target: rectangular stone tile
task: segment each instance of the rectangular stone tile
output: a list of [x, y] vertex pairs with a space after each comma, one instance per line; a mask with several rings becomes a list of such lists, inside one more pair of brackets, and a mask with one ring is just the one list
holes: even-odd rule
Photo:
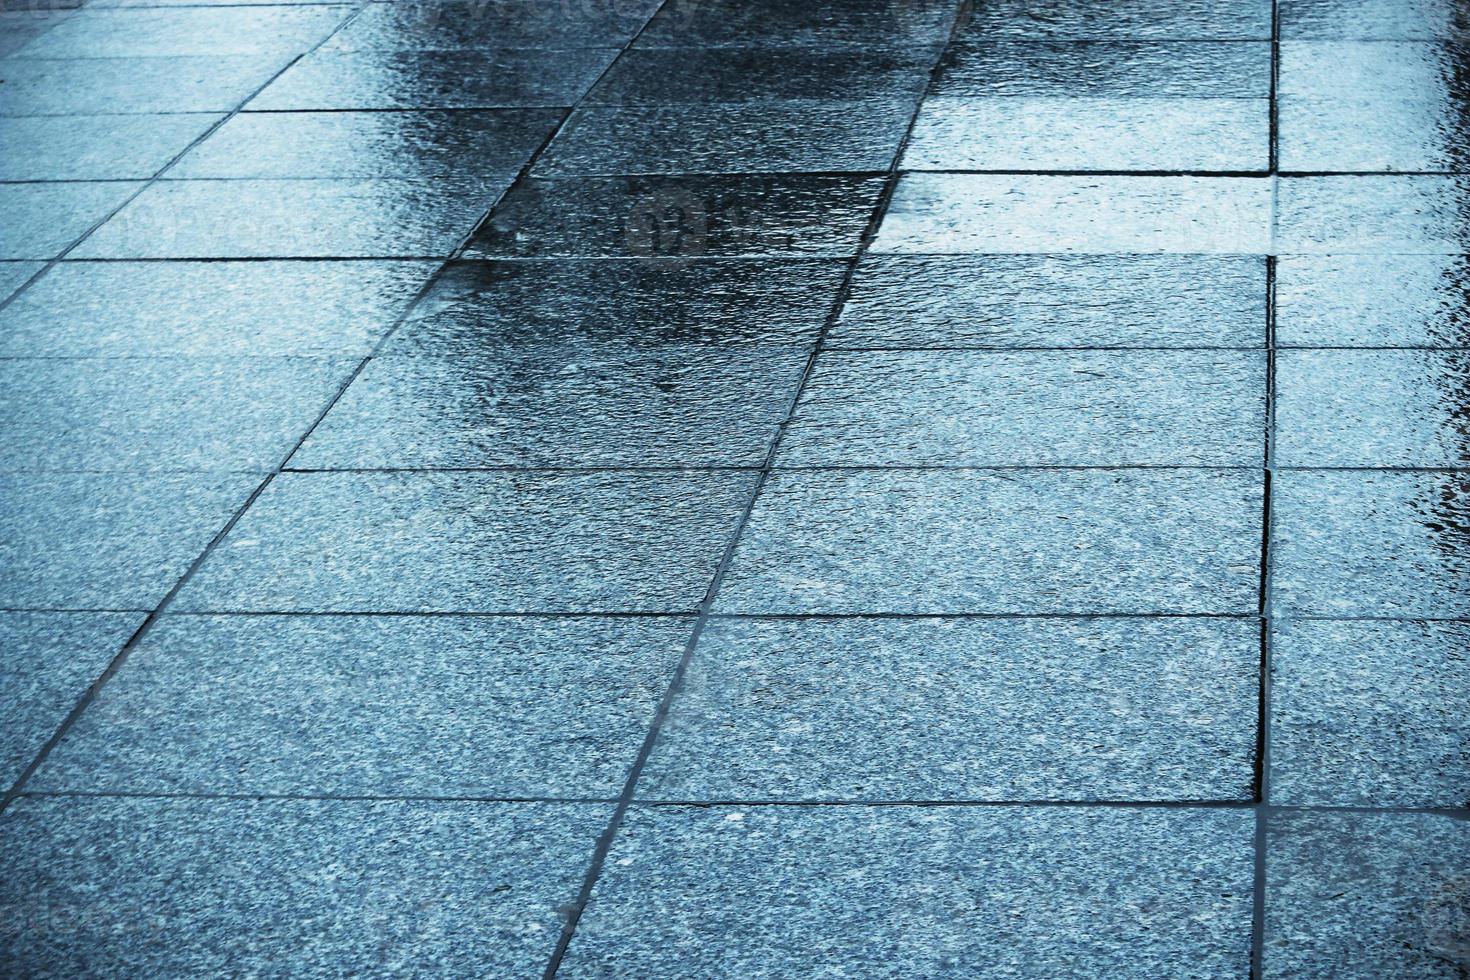
[[950, 46], [932, 92], [933, 96], [971, 99], [997, 96], [1068, 97], [1233, 98], [1264, 99], [1270, 95], [1271, 47], [1267, 42], [1136, 41], [1132, 40], [1080, 41], [996, 40], [974, 37]]
[[1265, 347], [1266, 266], [1259, 257], [1123, 255], [1109, 256], [1013, 255], [910, 256], [868, 255], [858, 265], [844, 309], [826, 340], [826, 347], [952, 347], [995, 348], [1102, 347], [1114, 348]]
[[1036, 176], [917, 173], [902, 177], [872, 248], [876, 253], [1149, 253], [1153, 252], [1266, 254], [1271, 251], [1271, 182], [1265, 178], [1082, 176]]
[[1272, 814], [1268, 822], [1264, 954], [1264, 976], [1308, 979], [1393, 978], [1400, 980], [1463, 977], [1466, 958], [1464, 857], [1470, 846], [1470, 821], [1436, 814], [1290, 812]]
[[1470, 525], [1470, 474], [1449, 472], [1357, 471], [1285, 471], [1273, 480], [1273, 587], [1278, 609], [1289, 614], [1328, 616], [1456, 617], [1470, 616], [1470, 594], [1465, 587], [1470, 554], [1465, 547], [1465, 528]]
[[613, 260], [530, 260], [451, 264], [384, 348], [388, 353], [470, 355], [574, 343], [585, 353], [618, 355], [692, 344], [731, 348], [813, 344], [836, 298], [845, 265], [839, 260], [811, 259], [687, 261], [675, 259]]
[[1465, 95], [1455, 81], [1467, 66], [1467, 52], [1458, 44], [1416, 41], [1285, 41], [1281, 43], [1279, 93], [1283, 97], [1369, 100], [1382, 104], [1403, 102], [1438, 105], [1463, 102]]
[[885, 0], [833, 0], [819, 4], [787, 0], [668, 0], [636, 41], [636, 47], [794, 46], [820, 48], [868, 48], [878, 45], [905, 48], [940, 45], [948, 39], [958, 8], [946, 0], [907, 0], [898, 4]]
[[1452, 467], [1470, 465], [1470, 438], [1465, 429], [1465, 403], [1470, 394], [1470, 353], [1459, 351], [1399, 350], [1281, 350], [1275, 359], [1275, 460], [1283, 466]]
[[259, 483], [258, 476], [245, 474], [180, 475], [98, 474], [0, 474], [0, 605], [11, 608], [30, 608], [152, 610]]
[[1460, 256], [1438, 255], [1330, 255], [1279, 258], [1276, 267], [1276, 341], [1278, 346], [1345, 346], [1470, 347], [1470, 304], [1465, 283], [1470, 282], [1470, 260]]
[[1463, 807], [1470, 799], [1470, 656], [1470, 625], [1459, 623], [1336, 621], [1285, 621], [1275, 627], [1272, 648], [1271, 800], [1286, 805], [1415, 806]]
[[0, 301], [7, 299], [27, 282], [34, 274], [42, 269], [45, 263], [39, 262], [0, 261]]
[[278, 466], [329, 403], [356, 364], [348, 359], [250, 357], [223, 359], [0, 359], [0, 469], [15, 471], [38, 470], [265, 470]]
[[138, 189], [138, 182], [97, 182], [0, 184], [0, 211], [6, 215], [0, 229], [0, 259], [49, 259], [61, 253], [95, 224], [103, 219]]
[[1256, 611], [1260, 556], [1262, 489], [1259, 474], [1241, 470], [848, 470], [773, 473], [764, 486], [720, 590], [716, 611], [727, 613], [1176, 613], [1247, 614]]
[[693, 621], [658, 618], [316, 617], [219, 617], [169, 616], [147, 635], [29, 784], [32, 789], [88, 792], [546, 797], [617, 797], [683, 650]]
[[267, 611], [679, 612], [694, 609], [702, 599], [752, 487], [752, 474], [710, 471], [655, 474], [601, 473], [335, 473], [285, 474], [273, 482], [178, 598], [180, 610]]
[[144, 619], [137, 613], [0, 613], [0, 649], [5, 650], [0, 662], [0, 781], [8, 789], [22, 774], [74, 706]]
[[135, 114], [232, 111], [290, 61], [288, 53], [240, 56], [219, 56], [53, 59], [8, 59], [5, 64], [5, 79], [0, 88], [0, 116], [48, 115]]
[[673, 800], [1251, 800], [1253, 791], [1260, 642], [1259, 625], [1246, 619], [1020, 619], [714, 620], [704, 633], [638, 789], [639, 798]]
[[640, 28], [659, 5], [658, 0], [599, 0], [583, 3], [547, 3], [542, 0], [427, 0], [398, 2], [373, 3], [326, 42], [329, 49], [352, 51], [395, 50], [479, 50], [487, 48], [547, 48], [563, 50], [585, 47], [621, 48]]
[[22, 48], [14, 57], [72, 58], [157, 57], [200, 55], [237, 55], [283, 52], [295, 55], [324, 39], [352, 10], [351, 6], [300, 5], [296, 6], [160, 9], [83, 10]]
[[101, 180], [151, 177], [219, 119], [215, 114], [180, 114], [156, 115], [0, 117], [0, 139], [10, 148], [0, 161], [0, 180]]
[[1272, 5], [1268, 0], [1133, 0], [1126, 4], [1099, 4], [1090, 0], [1062, 0], [1040, 7], [1031, 0], [990, 0], [976, 7], [961, 37], [978, 41], [999, 37], [1025, 39], [1047, 38], [1073, 40], [1119, 39], [1192, 40], [1271, 40]]
[[763, 103], [578, 108], [534, 168], [537, 175], [569, 175], [810, 171], [883, 172], [890, 167], [916, 107], [912, 101], [874, 102], [832, 102], [806, 100]]
[[154, 184], [71, 254], [79, 258], [417, 257], [450, 255], [510, 183], [513, 173], [494, 178], [407, 180], [304, 180], [164, 181]]
[[944, 351], [854, 352], [827, 351], [820, 355], [780, 444], [777, 466], [1188, 465], [1260, 465], [1265, 443], [1266, 359], [1264, 352], [1227, 351], [1151, 352], [966, 352]]
[[369, 364], [290, 462], [294, 468], [430, 468], [490, 466], [761, 466], [798, 385], [809, 354], [805, 347], [729, 349], [675, 343], [650, 352], [596, 353], [574, 342], [446, 357], [380, 357]]
[[1470, 12], [1457, 0], [1282, 0], [1280, 7], [1282, 37], [1288, 38], [1359, 39], [1401, 39], [1470, 38]]
[[1280, 164], [1283, 169], [1298, 171], [1386, 172], [1464, 172], [1470, 169], [1470, 142], [1460, 121], [1470, 107], [1461, 98], [1441, 99], [1427, 95], [1417, 100], [1378, 100], [1370, 98], [1323, 99], [1286, 96], [1279, 101]]
[[301, 59], [248, 105], [251, 110], [356, 109], [454, 109], [570, 106], [577, 102], [616, 55], [616, 49], [589, 49], [558, 51], [485, 49], [469, 51], [422, 52], [378, 51], [347, 52], [319, 50]]
[[622, 54], [588, 95], [588, 105], [662, 105], [672, 103], [721, 103], [800, 99], [837, 100], [911, 101], [923, 97], [939, 49], [922, 47], [880, 48], [852, 51], [776, 47], [635, 49]]
[[879, 177], [800, 175], [716, 175], [688, 177], [605, 177], [530, 179], [515, 186], [466, 250], [468, 258], [593, 257], [693, 257], [702, 256], [851, 255], [857, 249], [885, 181]]
[[908, 170], [1263, 170], [1268, 168], [1269, 102], [1263, 99], [1045, 98], [1012, 97], [959, 99], [942, 97], [924, 101], [902, 163]]
[[540, 972], [557, 941], [560, 907], [575, 899], [596, 837], [609, 817], [609, 805], [460, 802], [57, 798], [21, 800], [1, 818], [0, 900], [11, 912], [0, 926], [0, 947], [8, 963], [28, 976], [62, 976], [89, 973], [141, 976], [362, 973], [524, 976]]
[[899, 807], [634, 808], [623, 825], [558, 975], [570, 978], [617, 975], [669, 977], [753, 976], [1003, 975], [1012, 977], [1245, 975], [1250, 952], [1251, 815], [1233, 810]]
[[428, 262], [379, 262], [223, 261], [217, 262], [67, 262], [58, 264], [0, 313], [0, 353], [9, 356], [310, 355], [328, 354], [365, 355], [392, 325], [436, 266]]
[[233, 117], [170, 171], [170, 178], [367, 178], [500, 177], [517, 173], [560, 121], [559, 110], [534, 109], [449, 112], [249, 112]]

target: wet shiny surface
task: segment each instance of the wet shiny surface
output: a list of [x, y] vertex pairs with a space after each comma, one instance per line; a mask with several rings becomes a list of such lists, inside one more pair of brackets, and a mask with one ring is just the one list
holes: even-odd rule
[[343, 52], [322, 49], [300, 60], [248, 104], [251, 110], [358, 109], [433, 109], [572, 106], [609, 63], [617, 52], [603, 49], [549, 52], [525, 49], [410, 52], [386, 51]]
[[55, 266], [0, 313], [0, 354], [7, 356], [272, 355], [365, 354], [392, 325], [433, 270], [433, 264], [418, 262], [274, 262], [74, 262]]
[[729, 613], [1191, 613], [1244, 614], [1255, 610], [1260, 534], [1260, 474], [1251, 471], [1041, 470], [866, 470], [776, 473], [766, 482], [720, 592], [717, 610]]
[[0, 10], [0, 898], [0, 962], [23, 975], [806, 976], [1457, 977], [1467, 963], [1458, 821], [1470, 814], [1465, 693], [1470, 552], [1470, 159], [1466, 7], [1450, 0], [387, 0], [358, 4], [198, 0], [61, 0], [72, 9]]
[[634, 262], [618, 260], [544, 260], [458, 263], [450, 266], [411, 313], [385, 349], [387, 353], [481, 356], [543, 344], [568, 344], [583, 352], [619, 354], [689, 344], [729, 346], [766, 345], [773, 348], [814, 343], [836, 297], [843, 264], [836, 260], [783, 258], [704, 261], [657, 259]]
[[285, 474], [276, 480], [180, 595], [180, 609], [198, 611], [475, 611], [482, 612], [623, 611], [668, 612], [692, 610], [702, 598], [728, 535], [748, 495], [753, 478], [749, 473], [337, 473]]
[[[1256, 178], [1019, 176], [980, 174], [910, 174], [901, 179], [872, 249], [879, 253], [1045, 253], [1058, 252], [1113, 253], [1148, 252], [1263, 253], [1270, 245], [1272, 199], [1270, 181]], [[1322, 187], [1298, 207], [1324, 206], [1328, 213], [1314, 216], [1313, 228], [1336, 220], [1347, 199]]]
[[1470, 352], [1415, 350], [1280, 351], [1276, 358], [1276, 459], [1284, 465], [1325, 466], [1454, 467], [1470, 465]]
[[323, 411], [352, 368], [351, 361], [322, 358], [266, 358], [165, 360], [147, 359], [69, 359], [0, 360], [0, 468], [7, 470], [124, 470], [245, 470], [266, 471], [277, 465], [294, 446], [299, 432]]
[[763, 104], [678, 105], [651, 107], [591, 107], [578, 110], [537, 165], [536, 174], [547, 176], [614, 174], [797, 171], [885, 172], [915, 109], [913, 101], [843, 103], [806, 100]]
[[903, 159], [906, 170], [1263, 170], [1267, 167], [1269, 103], [1262, 99], [1044, 98], [1004, 97], [961, 99], [934, 98], [926, 102]]
[[[927, 799], [1247, 799], [1250, 795], [1259, 646], [1258, 624], [1243, 620], [920, 619], [900, 622], [861, 618], [838, 620], [721, 620], [707, 631], [667, 730], [651, 760], [643, 794], [650, 799]], [[1097, 748], [1098, 742], [1130, 746], [1127, 753]], [[1099, 702], [1096, 689], [1105, 683], [1110, 696]]]
[[986, 255], [966, 256], [869, 256], [863, 259], [854, 276], [849, 297], [827, 339], [830, 347], [1108, 348], [1264, 347], [1266, 266], [1258, 257]]
[[783, 438], [778, 464], [795, 466], [1026, 465], [1255, 465], [1265, 413], [1266, 358], [1262, 352], [994, 352], [919, 351], [858, 353], [836, 351], [820, 355]]
[[1279, 346], [1416, 347], [1470, 347], [1470, 261], [1461, 256], [1419, 255], [1335, 255], [1281, 258], [1276, 265], [1276, 338]]
[[499, 178], [422, 180], [306, 180], [166, 181], [153, 184], [73, 253], [77, 258], [220, 258], [289, 256], [351, 257], [446, 256], [457, 246], [513, 177], [507, 173]]
[[1284, 612], [1315, 616], [1464, 617], [1470, 612], [1470, 592], [1465, 588], [1470, 567], [1470, 475], [1460, 472], [1347, 471], [1287, 471], [1273, 484], [1274, 594]]
[[98, 180], [150, 178], [220, 119], [217, 114], [170, 114], [166, 115], [0, 117], [0, 141], [8, 150], [0, 161], [0, 180]]
[[308, 468], [435, 468], [473, 466], [518, 466], [761, 465], [807, 357], [806, 349], [755, 346], [731, 349], [670, 344], [649, 352], [597, 353], [574, 343], [545, 343], [521, 349], [503, 348], [453, 357], [379, 358], [368, 367], [293, 458], [293, 466]]
[[942, 98], [980, 98], [998, 96], [1141, 97], [1164, 98], [1267, 98], [1270, 79], [1270, 45], [1265, 43], [1206, 43], [1171, 41], [1097, 41], [1063, 42], [963, 39], [949, 49], [932, 95]]
[[526, 180], [516, 185], [469, 245], [466, 254], [470, 258], [730, 256], [805, 255], [849, 255], [855, 252], [884, 182], [878, 178], [789, 175], [767, 176], [738, 175], [677, 178], [601, 177]]
[[496, 177], [517, 172], [554, 129], [560, 117], [556, 110], [495, 110], [458, 112], [336, 112], [248, 113], [235, 116], [185, 157], [169, 176], [183, 178], [251, 178]]
[[845, 99], [859, 93], [863, 99], [888, 100], [915, 99], [922, 96], [938, 49], [914, 48], [884, 49], [851, 52], [813, 48], [762, 48], [636, 49], [623, 54], [587, 97], [590, 105], [638, 105], [690, 102], [741, 102], [780, 99]]
[[[183, 617], [166, 621], [131, 658], [129, 676], [107, 690], [38, 777], [53, 791], [392, 794], [408, 787], [420, 795], [584, 796], [616, 794], [683, 648], [691, 623], [676, 619], [408, 617]], [[386, 719], [379, 705], [407, 699], [418, 707], [412, 713]], [[283, 723], [296, 728], [295, 738], [280, 739]]]

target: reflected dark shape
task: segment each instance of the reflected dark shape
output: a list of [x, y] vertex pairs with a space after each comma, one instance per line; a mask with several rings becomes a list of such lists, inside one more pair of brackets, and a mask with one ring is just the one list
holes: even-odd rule
[[680, 618], [396, 617], [272, 617], [173, 617], [149, 632], [127, 663], [129, 668], [87, 712], [32, 785], [57, 791], [231, 794], [289, 794], [540, 797], [617, 794], [688, 636], [690, 622]]
[[1463, 919], [1445, 913], [1464, 908], [1467, 886], [1465, 854], [1470, 853], [1470, 822], [1445, 813], [1273, 812], [1267, 824], [1267, 864], [1277, 870], [1266, 878], [1264, 960], [1266, 976], [1332, 976], [1460, 978], [1470, 960]]
[[844, 100], [857, 98], [882, 101], [916, 99], [923, 96], [938, 48], [915, 48], [844, 51], [813, 48], [762, 48], [732, 49], [633, 49], [622, 55], [588, 95], [586, 105], [628, 105], [804, 99]]
[[546, 472], [288, 473], [274, 480], [239, 523], [236, 533], [211, 554], [179, 595], [176, 606], [184, 610], [297, 611], [594, 612], [683, 612], [695, 609], [705, 593], [733, 525], [751, 493], [754, 475], [740, 471], [546, 473]]
[[1272, 647], [1272, 799], [1284, 805], [1398, 806], [1457, 807], [1470, 797], [1470, 624], [1443, 622], [1298, 621], [1276, 625]]
[[[676, 807], [634, 806], [608, 855], [599, 895], [582, 919], [562, 971], [568, 976], [705, 977], [755, 976], [934, 977], [991, 973], [1000, 976], [1167, 976], [1183, 962], [1202, 977], [1231, 977], [1247, 973], [1249, 953], [1238, 926], [1250, 918], [1250, 814], [1233, 809], [1027, 807], [753, 806]], [[860, 940], [834, 942], [834, 929]], [[1188, 916], [1155, 911], [1189, 909]]]
[[1247, 466], [1259, 463], [1266, 412], [1266, 356], [1262, 351], [1177, 352], [1155, 351], [975, 351], [847, 352], [822, 352], [782, 439], [777, 463], [786, 466], [1109, 466], [1174, 465]]
[[933, 98], [924, 102], [904, 155], [903, 166], [909, 170], [1172, 170], [1267, 171], [1268, 165], [1270, 104], [1265, 99], [1093, 98], [1000, 96], [991, 98]]
[[804, 100], [751, 104], [690, 104], [642, 107], [590, 107], [578, 109], [536, 165], [535, 173], [541, 176], [766, 172], [801, 171], [882, 173], [889, 168], [915, 109], [913, 101], [831, 102]]
[[383, 50], [416, 51], [484, 50], [498, 48], [530, 48], [571, 49], [586, 47], [619, 48], [628, 42], [659, 5], [658, 0], [397, 0], [369, 4], [364, 12], [331, 38], [326, 47], [341, 51]]
[[236, 115], [170, 172], [170, 177], [188, 178], [363, 178], [494, 177], [510, 181], [561, 121], [560, 109], [506, 109], [477, 111], [331, 112], [255, 112]]
[[949, 0], [825, 0], [819, 4], [801, 0], [667, 0], [636, 42], [638, 47], [789, 46], [830, 48], [841, 47], [871, 48], [876, 44], [905, 48], [939, 45], [947, 39], [959, 8]]
[[153, 609], [261, 480], [257, 474], [32, 474], [0, 474], [0, 600], [6, 608], [110, 609], [147, 611]]
[[1447, 618], [1470, 616], [1470, 475], [1464, 472], [1339, 470], [1335, 471], [1280, 471], [1273, 481], [1273, 585], [1277, 607], [1289, 614], [1324, 616], [1434, 617]]
[[986, 0], [975, 5], [961, 39], [981, 41], [992, 38], [1091, 40], [1105, 39], [1160, 40], [1270, 40], [1272, 35], [1270, 0], [1130, 0], [1126, 3], [1099, 3], [1094, 0]]
[[513, 177], [506, 174], [502, 179], [370, 180], [300, 180], [164, 181], [152, 185], [71, 254], [78, 258], [406, 257], [447, 256], [466, 235]]
[[1276, 337], [1278, 346], [1451, 347], [1470, 347], [1470, 258], [1446, 255], [1335, 255], [1327, 256], [1283, 256], [1276, 266]]
[[1052, 42], [967, 40], [951, 45], [943, 60], [941, 74], [931, 95], [942, 98], [978, 98], [997, 96], [1265, 98], [1269, 95], [1271, 45], [1263, 42], [1113, 41]]
[[1388, 350], [1282, 350], [1276, 357], [1276, 461], [1285, 466], [1451, 467], [1470, 465], [1470, 444], [1467, 440], [1467, 414], [1470, 410], [1470, 351]]
[[[1238, 619], [1063, 619], [1059, 618], [717, 620], [702, 635], [703, 654], [694, 659], [641, 782], [649, 799], [757, 799], [1089, 800], [1137, 798], [1247, 800], [1251, 799], [1260, 641], [1260, 624]], [[853, 733], [872, 729], [876, 736], [855, 739]], [[1129, 746], [1125, 754], [1101, 746]]]
[[383, 357], [372, 361], [293, 457], [292, 466], [311, 469], [386, 468], [640, 466], [761, 466], [807, 360], [806, 347], [663, 345], [649, 351], [616, 353], [585, 349], [573, 340], [452, 357]]
[[842, 275], [841, 261], [808, 259], [693, 261], [662, 259], [631, 262], [616, 260], [553, 260], [457, 263], [449, 267], [392, 337], [386, 354], [482, 355], [529, 346], [562, 344], [579, 350], [613, 354], [688, 344], [777, 347], [812, 344], [834, 301]]
[[469, 258], [520, 257], [671, 257], [805, 254], [848, 255], [855, 251], [884, 182], [882, 178], [799, 175], [738, 175], [679, 178], [641, 177], [603, 177], [525, 180], [512, 188], [471, 243], [466, 253]]
[[435, 268], [429, 262], [220, 262], [68, 262], [55, 266], [0, 313], [0, 355], [37, 357], [212, 355], [366, 355]]
[[1162, 469], [896, 470], [774, 471], [767, 480], [720, 590], [716, 610], [725, 613], [782, 614], [908, 613], [1093, 614], [1196, 613], [1238, 615], [1252, 613], [1258, 600], [1262, 478], [1259, 471]]
[[345, 358], [166, 358], [89, 359], [53, 358], [44, 360], [0, 359], [0, 467], [12, 471], [270, 471], [288, 455], [306, 428], [319, 416], [355, 365]]
[[840, 318], [828, 336], [827, 347], [918, 347], [1005, 348], [1094, 347], [1108, 348], [1264, 347], [1266, 265], [1263, 258], [1254, 256], [1065, 256], [1056, 255], [868, 256], [860, 262]]
[[573, 105], [616, 56], [616, 49], [588, 48], [562, 51], [525, 50], [427, 51], [370, 50], [347, 52], [322, 49], [306, 55], [250, 103], [251, 110], [354, 109], [444, 109], [558, 107]]

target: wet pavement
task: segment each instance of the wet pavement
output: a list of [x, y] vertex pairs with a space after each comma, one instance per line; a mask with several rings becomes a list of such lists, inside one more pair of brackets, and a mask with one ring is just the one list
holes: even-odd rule
[[1457, 0], [830, 0], [373, 0], [358, 4], [95, 0], [0, 13], [0, 878], [0, 975], [242, 975], [1466, 978], [1470, 973], [1470, 30]]

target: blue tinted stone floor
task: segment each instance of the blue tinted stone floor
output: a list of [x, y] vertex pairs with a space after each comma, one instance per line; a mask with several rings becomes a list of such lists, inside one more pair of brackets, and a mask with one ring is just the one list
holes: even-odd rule
[[1470, 8], [1457, 0], [45, 0], [0, 11], [0, 977], [348, 976], [581, 977], [1469, 978], [1470, 963]]

